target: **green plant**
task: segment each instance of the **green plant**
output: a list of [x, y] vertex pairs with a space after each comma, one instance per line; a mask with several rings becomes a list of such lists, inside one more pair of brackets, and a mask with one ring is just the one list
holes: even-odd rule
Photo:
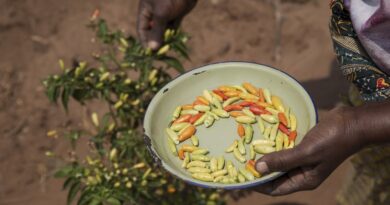
[[[64, 133], [64, 137], [70, 140], [74, 155], [67, 164], [55, 173], [55, 177], [60, 177], [65, 179], [63, 187], [68, 190], [68, 204], [72, 203], [79, 193], [77, 204], [97, 204], [170, 204], [224, 204], [225, 202], [215, 190], [200, 188], [188, 185], [172, 176], [154, 164], [144, 144], [140, 127], [146, 107], [155, 93], [172, 78], [167, 71], [172, 68], [180, 72], [184, 71], [181, 62], [175, 56], [180, 56], [188, 58], [186, 45], [187, 36], [179, 31], [167, 30], [164, 36], [165, 44], [156, 52], [143, 48], [135, 38], [119, 31], [111, 32], [104, 19], [98, 19], [95, 15], [88, 26], [96, 32], [96, 37], [105, 45], [105, 52], [101, 55], [95, 55], [96, 61], [93, 65], [85, 62], [78, 62], [75, 66], [67, 68], [60, 59], [61, 74], [49, 76], [43, 83], [46, 89], [46, 93], [50, 101], [55, 102], [60, 100], [64, 108], [68, 111], [68, 102], [71, 97], [85, 107], [93, 100], [97, 100], [108, 106], [106, 113], [99, 116], [94, 112], [91, 117], [94, 126], [94, 130], [74, 130]], [[79, 157], [75, 150], [78, 140], [83, 137], [88, 138], [90, 144], [89, 151], [86, 157]], [[56, 135], [56, 131], [51, 131], [47, 135]]]

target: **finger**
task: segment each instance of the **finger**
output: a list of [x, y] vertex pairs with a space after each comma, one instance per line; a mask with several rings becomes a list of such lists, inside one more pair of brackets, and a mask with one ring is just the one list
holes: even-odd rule
[[273, 196], [277, 196], [290, 194], [299, 191], [309, 190], [314, 188], [318, 186], [317, 180], [310, 177], [313, 170], [310, 168], [297, 168], [287, 173], [283, 176], [267, 184], [257, 187], [255, 191], [265, 194]]
[[155, 50], [162, 46], [163, 41], [163, 38], [164, 32], [166, 28], [167, 23], [165, 19], [160, 17], [154, 16], [152, 22], [154, 23], [153, 24], [150, 29], [146, 32], [147, 42], [147, 47], [152, 48], [150, 49]]
[[140, 1], [139, 6], [138, 13], [137, 28], [137, 32], [143, 46], [146, 47], [148, 41], [147, 34], [151, 27], [152, 17], [152, 9], [150, 5], [148, 4], [143, 3], [143, 1]]
[[263, 157], [256, 161], [256, 169], [262, 174], [267, 174], [271, 172], [278, 171], [288, 171], [294, 168], [304, 165], [306, 165], [309, 161], [310, 156], [306, 155], [305, 149], [303, 149], [298, 146], [294, 148], [280, 151], [264, 155]]

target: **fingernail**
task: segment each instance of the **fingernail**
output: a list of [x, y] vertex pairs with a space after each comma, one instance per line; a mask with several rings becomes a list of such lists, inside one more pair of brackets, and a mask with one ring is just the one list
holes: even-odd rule
[[149, 41], [147, 46], [151, 49], [154, 50], [158, 48], [159, 43], [157, 41], [151, 40], [153, 41]]
[[264, 162], [260, 162], [256, 164], [256, 167], [257, 171], [261, 173], [261, 174], [265, 174], [269, 172], [269, 169], [266, 163]]

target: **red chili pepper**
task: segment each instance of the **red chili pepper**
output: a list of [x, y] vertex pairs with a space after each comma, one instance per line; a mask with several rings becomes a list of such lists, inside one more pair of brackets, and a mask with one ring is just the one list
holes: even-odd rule
[[289, 136], [290, 134], [290, 132], [286, 126], [282, 124], [279, 124], [279, 127], [278, 127], [280, 131], [281, 131]]
[[213, 90], [214, 93], [221, 97], [224, 101], [228, 99], [229, 97], [225, 95], [222, 91], [218, 90]]
[[239, 103], [238, 104], [243, 107], [248, 107], [256, 104], [254, 103], [256, 102], [245, 101], [243, 101]]
[[296, 131], [292, 131], [291, 133], [290, 131], [289, 137], [289, 141], [295, 141], [295, 140], [297, 136], [297, 132]]
[[249, 110], [256, 115], [267, 114], [271, 114], [270, 112], [261, 107], [257, 105], [253, 105], [249, 107]]
[[285, 117], [284, 113], [280, 112], [278, 114], [279, 121], [284, 125], [287, 126], [288, 124], [286, 116]]
[[237, 104], [231, 104], [233, 105], [229, 105], [225, 107], [224, 106], [224, 110], [228, 112], [231, 111], [235, 110], [238, 111], [243, 109], [243, 107]]
[[198, 113], [198, 114], [191, 116], [191, 117], [188, 122], [192, 124], [196, 122], [204, 113]]
[[188, 114], [184, 115], [180, 117], [173, 122], [173, 124], [184, 122], [189, 122], [189, 119], [193, 116], [191, 114]]

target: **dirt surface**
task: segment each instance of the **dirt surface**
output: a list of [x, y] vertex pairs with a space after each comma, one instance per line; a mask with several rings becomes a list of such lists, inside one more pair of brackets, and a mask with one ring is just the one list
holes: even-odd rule
[[[21, 204], [42, 205], [65, 204], [65, 192], [61, 191], [61, 181], [54, 179], [50, 176], [59, 163], [47, 159], [44, 155], [45, 150], [53, 148], [60, 152], [66, 152], [66, 145], [60, 140], [55, 141], [47, 139], [45, 132], [56, 127], [81, 126], [83, 116], [81, 107], [72, 102], [68, 118], [61, 108], [49, 103], [43, 92], [40, 81], [49, 74], [58, 72], [57, 59], [62, 58], [69, 63], [73, 59], [91, 59], [90, 54], [97, 48], [91, 41], [92, 34], [85, 26], [91, 13], [95, 8], [99, 8], [112, 27], [120, 28], [127, 32], [135, 33], [137, 0], [118, 0], [112, 1], [94, 0], [80, 1], [76, 0], [58, 1], [43, 0], [39, 1], [9, 0], [0, 0], [0, 151], [0, 204]], [[281, 60], [277, 62], [274, 55], [276, 38], [275, 14], [273, 6], [268, 1], [254, 0], [239, 1], [233, 0], [203, 0], [182, 24], [184, 28], [193, 38], [189, 41], [191, 61], [184, 63], [187, 69], [214, 62], [232, 60], [251, 61], [271, 65], [282, 69], [301, 81], [313, 97], [320, 110], [320, 115], [338, 103], [340, 94], [345, 93], [347, 84], [338, 71], [334, 58], [328, 30], [329, 9], [326, 1], [311, 1], [304, 3], [292, 3], [296, 1], [284, 1], [281, 8], [282, 18], [281, 31]], [[255, 194], [232, 204], [267, 204], [272, 205], [293, 204], [335, 204], [335, 195], [342, 184], [350, 165], [346, 161], [318, 190], [274, 198]]]

